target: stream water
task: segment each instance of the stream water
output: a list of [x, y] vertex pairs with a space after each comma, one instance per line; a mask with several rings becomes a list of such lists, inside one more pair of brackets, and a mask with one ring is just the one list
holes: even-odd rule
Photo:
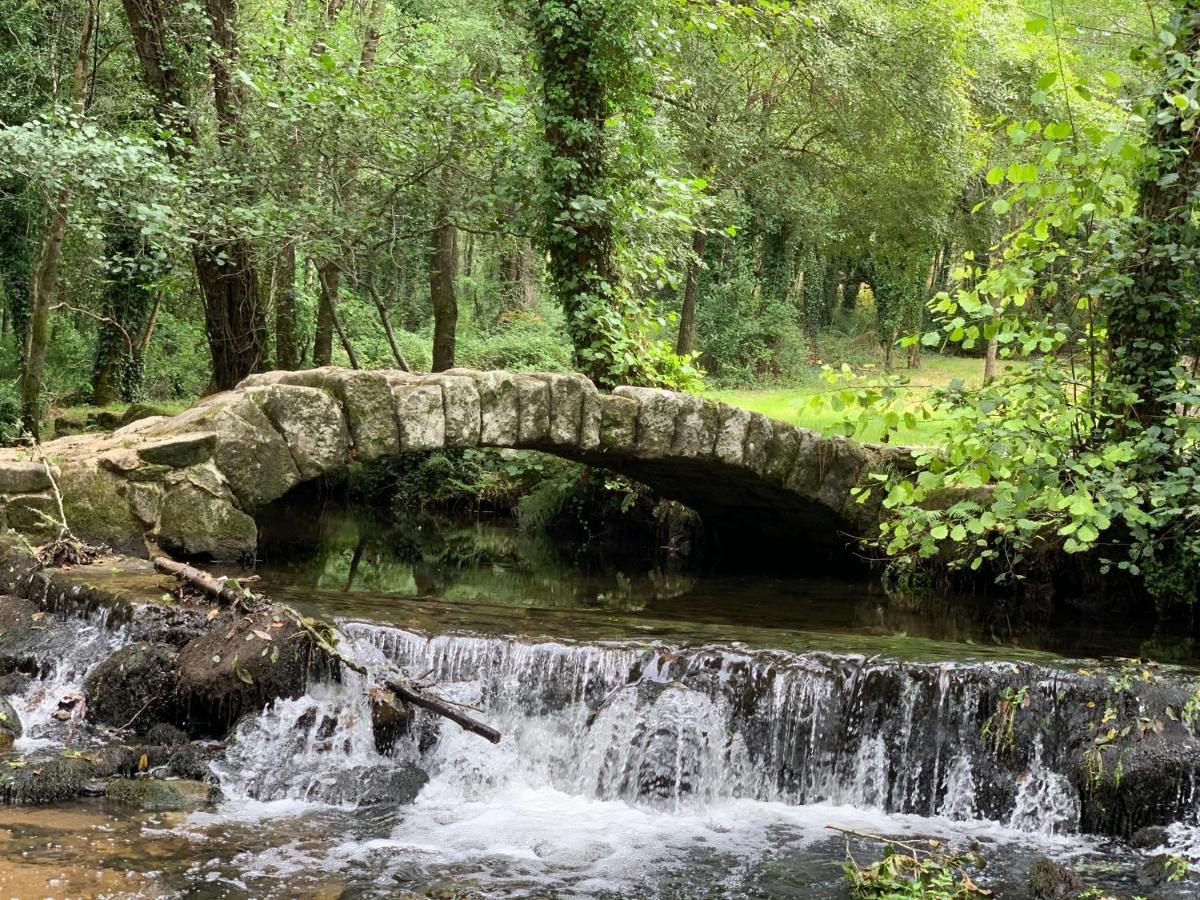
[[[846, 897], [840, 873], [848, 845], [838, 829], [940, 840], [979, 851], [989, 864], [979, 878], [1001, 897], [1022, 897], [1029, 866], [1039, 855], [1064, 860], [1099, 884], [1127, 895], [1194, 896], [1187, 882], [1149, 890], [1137, 880], [1144, 855], [1116, 840], [1075, 834], [1080, 805], [1049, 737], [1025, 749], [1013, 773], [999, 773], [979, 729], [980, 691], [1022, 662], [1071, 671], [1071, 657], [1136, 655], [1153, 636], [1087, 619], [1048, 621], [960, 602], [890, 604], [870, 582], [695, 574], [675, 565], [602, 559], [591, 566], [502, 522], [430, 520], [399, 528], [329, 509], [324, 515], [264, 522], [263, 588], [281, 600], [341, 621], [361, 658], [396, 663], [471, 707], [505, 734], [499, 745], [423, 718], [386, 758], [376, 748], [364, 688], [353, 675], [243, 720], [227, 752], [212, 766], [225, 798], [214, 810], [194, 813], [129, 813], [98, 800], [62, 808], [0, 808], [0, 895], [147, 897]], [[123, 637], [82, 621], [60, 666], [18, 698], [31, 728], [25, 747], [53, 740], [52, 703]], [[1200, 840], [1187, 822], [1171, 827], [1170, 850], [1200, 862]], [[390, 800], [412, 774], [411, 762], [429, 775], [411, 805]], [[880, 848], [856, 839], [852, 851], [864, 861]]]

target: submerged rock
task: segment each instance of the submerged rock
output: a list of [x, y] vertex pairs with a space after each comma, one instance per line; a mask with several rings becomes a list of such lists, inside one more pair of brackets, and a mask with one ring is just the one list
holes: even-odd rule
[[116, 779], [106, 787], [105, 798], [122, 805], [149, 812], [181, 811], [190, 810], [216, 802], [220, 794], [214, 786], [202, 782], [185, 780], [164, 780], [155, 778]]
[[1071, 870], [1042, 857], [1035, 861], [1030, 872], [1027, 889], [1027, 900], [1074, 900], [1087, 889], [1082, 879]]
[[181, 713], [176, 688], [176, 667], [178, 654], [174, 648], [165, 644], [138, 642], [119, 649], [96, 668], [84, 684], [88, 699], [88, 717], [91, 721], [117, 728], [131, 728], [141, 734], [159, 723], [181, 721]]
[[429, 780], [429, 775], [422, 769], [410, 763], [384, 769], [373, 767], [355, 767], [336, 771], [314, 788], [315, 799], [334, 804], [353, 804], [358, 806], [387, 805], [399, 805], [411, 803]]
[[1166, 828], [1161, 826], [1146, 826], [1134, 832], [1130, 839], [1131, 846], [1136, 849], [1152, 849], [1166, 844], [1168, 839], [1168, 833]]
[[39, 805], [67, 801], [85, 794], [94, 775], [94, 768], [91, 762], [82, 758], [53, 758], [40, 761], [26, 759], [22, 767], [0, 774], [0, 796], [6, 802], [25, 805]]

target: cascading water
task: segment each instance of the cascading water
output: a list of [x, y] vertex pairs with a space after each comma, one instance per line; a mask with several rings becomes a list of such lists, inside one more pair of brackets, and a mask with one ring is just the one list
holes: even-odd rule
[[493, 717], [501, 717], [518, 744], [530, 721], [538, 722], [543, 749], [552, 736], [555, 751], [535, 753], [540, 778], [554, 787], [592, 797], [669, 809], [739, 798], [796, 805], [818, 803], [871, 807], [891, 812], [1005, 820], [1018, 829], [1048, 833], [1072, 830], [1071, 787], [1063, 775], [1048, 769], [1040, 741], [1006, 782], [980, 789], [978, 772], [1005, 772], [981, 736], [981, 689], [1012, 667], [912, 665], [857, 657], [705, 648], [684, 652], [653, 646], [535, 643], [456, 635], [431, 637], [387, 627], [350, 622], [347, 631], [411, 672], [428, 672], [430, 680], [469, 696]]
[[[790, 892], [754, 889], [777, 859], [809, 880], [796, 897], [837, 896], [839, 841], [824, 825], [1019, 843], [1074, 854], [1090, 844], [1078, 836], [1079, 799], [1048, 739], [1036, 739], [1025, 754], [998, 751], [984, 734], [990, 697], [1014, 674], [1012, 665], [918, 665], [857, 657], [708, 647], [685, 651], [647, 644], [582, 644], [458, 635], [431, 636], [376, 624], [345, 623], [359, 655], [425, 675], [449, 698], [476, 708], [506, 735], [498, 746], [423, 715], [390, 759], [377, 754], [362, 686], [353, 674], [243, 721], [229, 750], [214, 770], [232, 802], [335, 804], [387, 816], [386, 836], [348, 840], [322, 859], [322, 865], [376, 873], [376, 878], [428, 880], [431, 872], [454, 873], [455, 882], [488, 885], [500, 895], [776, 896]], [[656, 872], [654, 888], [639, 886], [646, 872]], [[701, 890], [695, 882], [717, 874], [721, 880]]]

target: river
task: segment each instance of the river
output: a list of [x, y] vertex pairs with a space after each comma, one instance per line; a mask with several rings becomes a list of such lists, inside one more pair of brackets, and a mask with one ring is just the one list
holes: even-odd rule
[[[7, 896], [212, 897], [844, 897], [845, 829], [895, 837], [933, 838], [979, 852], [989, 863], [978, 879], [1002, 897], [1021, 897], [1031, 862], [1042, 855], [1067, 863], [1098, 885], [1128, 895], [1149, 893], [1137, 876], [1145, 855], [1114, 838], [1079, 834], [1080, 798], [1062, 765], [1055, 737], [1037, 737], [1008, 752], [981, 739], [978, 714], [983, 693], [1019, 674], [1122, 666], [1082, 658], [1136, 656], [1154, 637], [1083, 615], [1053, 619], [959, 598], [933, 598], [897, 605], [868, 580], [720, 574], [647, 552], [632, 560], [590, 555], [522, 534], [505, 520], [428, 518], [398, 526], [332, 507], [321, 514], [265, 521], [260, 587], [276, 598], [343, 623], [361, 657], [396, 662], [471, 708], [505, 734], [498, 746], [455, 728], [423, 720], [385, 756], [377, 746], [365, 695], [353, 674], [242, 721], [227, 751], [211, 765], [225, 798], [213, 809], [189, 813], [132, 813], [99, 800], [47, 808], [0, 808], [0, 892]], [[31, 713], [26, 748], [38, 743], [37, 719], [122, 637], [80, 622], [69, 659], [19, 699]], [[1169, 850], [1200, 862], [1194, 819], [1170, 827]], [[411, 804], [394, 803], [398, 775], [414, 762], [429, 776]], [[1152, 889], [1159, 898], [1197, 895], [1185, 882]], [[864, 862], [878, 846], [855, 837], [850, 848]], [[1190, 679], [1186, 665], [1169, 677]]]

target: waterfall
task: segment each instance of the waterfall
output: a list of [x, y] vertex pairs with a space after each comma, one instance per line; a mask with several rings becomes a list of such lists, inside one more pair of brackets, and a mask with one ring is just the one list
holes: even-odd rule
[[1015, 677], [1012, 664], [912, 664], [859, 656], [750, 650], [736, 646], [681, 650], [650, 643], [575, 643], [447, 634], [430, 636], [392, 627], [352, 622], [343, 624], [360, 654], [373, 655], [435, 683], [447, 697], [474, 706], [506, 735], [497, 748], [426, 716], [389, 761], [376, 754], [361, 684], [325, 685], [243, 722], [219, 774], [226, 791], [265, 800], [286, 798], [351, 803], [399, 759], [429, 770], [432, 791], [451, 791], [465, 802], [501, 789], [512, 780], [602, 802], [617, 801], [647, 810], [672, 813], [701, 810], [717, 802], [745, 800], [798, 806], [820, 804], [967, 821], [985, 818], [1028, 833], [1070, 833], [1079, 825], [1079, 800], [1065, 770], [1065, 756], [1039, 738], [1004, 748], [984, 736], [997, 693]]

